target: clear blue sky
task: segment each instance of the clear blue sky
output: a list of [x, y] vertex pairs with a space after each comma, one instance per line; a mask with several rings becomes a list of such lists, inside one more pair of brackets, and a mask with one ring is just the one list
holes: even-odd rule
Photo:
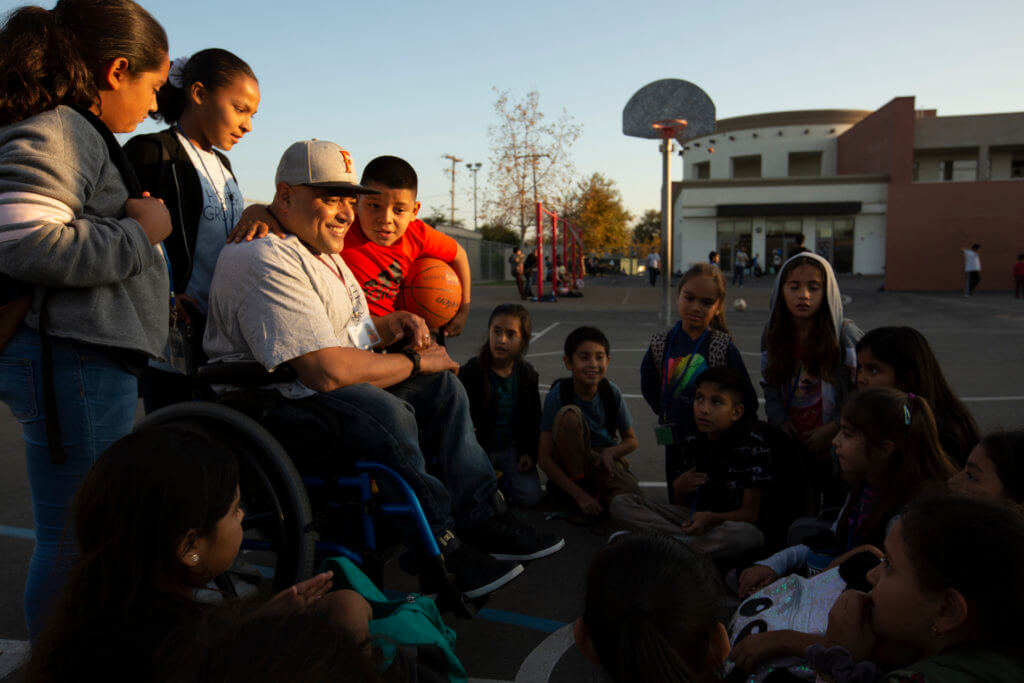
[[[418, 169], [423, 208], [449, 205], [446, 153], [485, 164], [479, 176], [481, 201], [486, 193], [489, 151], [486, 127], [495, 122], [492, 87], [511, 90], [517, 97], [534, 88], [540, 93], [542, 111], [554, 118], [563, 108], [584, 126], [573, 155], [580, 175], [601, 172], [615, 181], [634, 216], [659, 205], [660, 166], [657, 142], [623, 137], [620, 112], [631, 95], [646, 83], [666, 77], [685, 78], [704, 88], [715, 102], [719, 118], [771, 111], [824, 108], [877, 108], [896, 96], [916, 95], [918, 108], [935, 108], [943, 115], [1022, 110], [1024, 4], [1018, 0], [961, 2], [943, 0], [827, 3], [813, 2], [576, 2], [359, 2], [307, 0], [180, 0], [142, 2], [169, 31], [172, 58], [208, 47], [229, 48], [251, 64], [261, 83], [262, 101], [253, 132], [229, 153], [245, 196], [269, 200], [277, 158], [293, 140], [314, 137], [332, 139], [350, 150], [359, 167], [378, 154], [396, 154], [409, 160]], [[462, 163], [457, 174], [457, 216], [472, 226], [472, 179]], [[22, 3], [0, 0], [5, 11]], [[680, 176], [678, 156], [673, 158], [675, 179]], [[159, 129], [149, 122], [139, 132]]]

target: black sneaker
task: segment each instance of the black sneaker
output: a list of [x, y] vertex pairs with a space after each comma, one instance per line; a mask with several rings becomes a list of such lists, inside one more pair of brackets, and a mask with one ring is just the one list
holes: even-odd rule
[[446, 568], [455, 578], [456, 587], [461, 591], [465, 599], [471, 600], [495, 591], [511, 581], [523, 572], [523, 566], [517, 562], [497, 559], [461, 541], [449, 532], [444, 538], [438, 539], [445, 561]]
[[493, 516], [490, 520], [462, 535], [465, 539], [499, 560], [518, 560], [522, 561], [538, 559], [554, 554], [563, 548], [565, 544], [564, 539], [556, 534], [540, 532], [516, 519], [511, 513]]

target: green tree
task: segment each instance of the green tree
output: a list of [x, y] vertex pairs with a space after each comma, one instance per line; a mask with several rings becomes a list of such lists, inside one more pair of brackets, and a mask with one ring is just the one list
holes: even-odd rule
[[624, 253], [630, 246], [631, 236], [628, 226], [631, 216], [623, 205], [621, 195], [613, 181], [598, 173], [594, 173], [588, 178], [577, 183], [576, 191], [568, 198], [566, 216], [577, 225], [581, 233], [585, 251], [599, 253]]
[[499, 122], [487, 128], [491, 146], [491, 159], [488, 178], [490, 190], [485, 212], [492, 223], [505, 223], [518, 228], [521, 242], [525, 242], [527, 229], [535, 223], [535, 201], [541, 201], [546, 204], [562, 194], [571, 186], [574, 170], [569, 153], [572, 145], [580, 135], [582, 125], [576, 123], [564, 110], [559, 118], [547, 124], [540, 109], [538, 92], [532, 90], [519, 101], [514, 101], [509, 91], [500, 91], [495, 87], [498, 98], [493, 105]]
[[637, 248], [637, 255], [641, 258], [645, 257], [652, 251], [660, 251], [661, 214], [659, 210], [648, 209], [635, 225], [632, 234], [633, 241]]
[[498, 224], [486, 224], [480, 227], [479, 232], [484, 240], [520, 246], [520, 236], [518, 232], [510, 228], [506, 225]]

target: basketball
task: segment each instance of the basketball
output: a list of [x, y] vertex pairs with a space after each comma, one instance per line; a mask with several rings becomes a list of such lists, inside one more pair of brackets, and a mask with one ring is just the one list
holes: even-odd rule
[[453, 269], [446, 262], [433, 258], [422, 258], [414, 261], [405, 275], [396, 302], [396, 309], [409, 311], [423, 318], [430, 329], [436, 329], [448, 323], [456, 314], [461, 304], [462, 289], [460, 281]]
[[745, 311], [747, 307], [747, 302], [741, 298], [737, 298], [733, 303], [734, 309], [737, 311]]

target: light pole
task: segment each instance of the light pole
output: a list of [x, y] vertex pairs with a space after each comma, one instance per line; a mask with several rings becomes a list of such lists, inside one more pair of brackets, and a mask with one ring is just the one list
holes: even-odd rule
[[455, 196], [455, 182], [456, 164], [464, 160], [451, 154], [447, 154], [442, 157], [448, 159], [452, 162], [451, 175], [451, 179], [452, 183], [451, 188], [451, 204], [450, 225], [454, 228]]
[[465, 164], [467, 169], [471, 171], [473, 175], [473, 185], [474, 207], [474, 230], [478, 230], [477, 207], [477, 173], [483, 165], [479, 162]]

